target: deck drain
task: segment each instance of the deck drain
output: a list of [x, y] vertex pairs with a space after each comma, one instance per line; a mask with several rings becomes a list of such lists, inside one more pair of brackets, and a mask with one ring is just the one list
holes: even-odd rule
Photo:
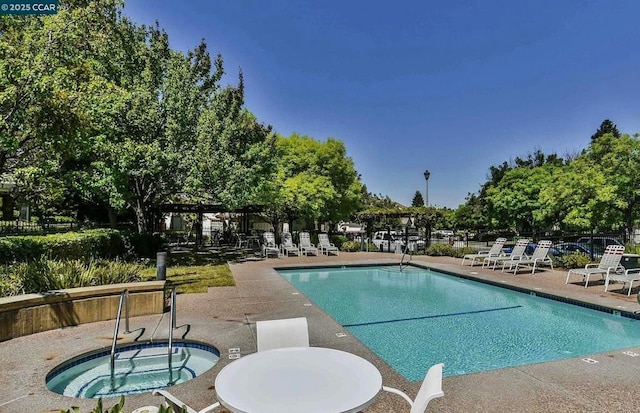
[[293, 292], [292, 295], [298, 295], [301, 293], [297, 292]]
[[474, 272], [470, 272], [471, 275], [478, 275], [478, 272], [472, 271]]
[[334, 334], [336, 335], [336, 336], [340, 338], [346, 337], [347, 335], [345, 333], [339, 332]]
[[636, 357], [640, 356], [640, 354], [636, 353], [632, 351], [626, 351], [622, 353], [631, 357]]
[[231, 360], [238, 359], [242, 356], [239, 354], [229, 354], [228, 358]]
[[587, 363], [592, 364], [598, 363], [598, 361], [590, 358], [585, 358], [581, 359], [581, 360]]
[[304, 303], [303, 306], [307, 307], [311, 307], [313, 305], [310, 303]]
[[229, 350], [229, 354], [235, 354], [240, 353], [240, 348], [230, 348]]

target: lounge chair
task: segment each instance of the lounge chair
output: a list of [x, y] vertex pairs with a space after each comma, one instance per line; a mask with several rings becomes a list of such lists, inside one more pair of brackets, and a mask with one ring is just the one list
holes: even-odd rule
[[257, 352], [277, 348], [294, 347], [309, 347], [308, 323], [305, 317], [281, 319], [262, 321], [256, 321]]
[[151, 393], [154, 395], [159, 395], [165, 397], [165, 403], [164, 403], [166, 407], [171, 407], [173, 412], [181, 412], [184, 406], [185, 410], [186, 408], [186, 413], [205, 413], [212, 412], [216, 408], [220, 406], [219, 401], [198, 411], [190, 407], [173, 395], [165, 390], [155, 390]]
[[444, 396], [444, 393], [442, 389], [442, 371], [445, 364], [441, 363], [433, 366], [429, 369], [417, 394], [415, 400], [411, 400], [411, 398], [403, 392], [397, 389], [391, 387], [383, 386], [383, 390], [401, 396], [408, 402], [411, 407], [410, 413], [424, 413], [429, 403], [432, 399]]
[[548, 256], [548, 252], [552, 244], [552, 241], [546, 240], [542, 240], [537, 245], [531, 257], [518, 259], [511, 261], [504, 261], [502, 271], [503, 273], [507, 263], [509, 263], [509, 270], [514, 269], [514, 274], [516, 274], [519, 267], [525, 265], [532, 266], [532, 274], [535, 273], [536, 266], [545, 265], [550, 265], [553, 272], [553, 260]]
[[485, 258], [498, 256], [503, 255], [502, 249], [505, 242], [506, 242], [506, 238], [497, 238], [492, 246], [489, 250], [482, 251], [482, 250], [476, 253], [468, 254], [464, 254], [461, 265], [464, 265], [466, 259], [471, 259], [471, 266], [474, 266], [476, 260], [482, 262]]
[[297, 245], [293, 243], [291, 234], [288, 232], [283, 232], [281, 236], [282, 242], [280, 245], [280, 253], [286, 257], [293, 253], [297, 255], [301, 254]]
[[308, 256], [309, 252], [310, 252], [317, 256], [318, 254], [318, 248], [316, 248], [314, 244], [311, 243], [310, 236], [309, 232], [301, 232], [299, 235], [299, 242], [298, 247], [299, 245], [300, 252], [306, 256]]
[[319, 235], [318, 233], [318, 246], [322, 252], [322, 253], [327, 255], [331, 252], [336, 253], [334, 254], [339, 255], [339, 250], [334, 244], [330, 242], [328, 235], [328, 234], [324, 233], [320, 233]]
[[617, 281], [623, 282], [623, 290], [625, 285], [628, 281], [629, 285], [628, 296], [630, 295], [634, 281], [640, 281], [640, 268], [635, 268], [633, 269], [627, 269], [622, 273], [615, 272], [611, 272], [606, 276], [605, 283], [605, 293], [608, 289], [609, 283], [612, 281], [616, 282]]
[[625, 247], [621, 245], [608, 245], [606, 248], [599, 264], [588, 264], [583, 268], [571, 269], [568, 271], [565, 284], [569, 284], [569, 279], [572, 274], [581, 275], [585, 282], [585, 289], [588, 285], [590, 275], [598, 275], [602, 276], [603, 280], [613, 272], [620, 270], [624, 273], [624, 268], [620, 264], [621, 259], [624, 252]]
[[502, 263], [506, 261], [513, 262], [516, 260], [526, 258], [525, 252], [526, 248], [529, 243], [529, 239], [519, 239], [516, 243], [511, 252], [511, 253], [499, 256], [490, 257], [486, 258], [483, 262], [483, 267], [489, 267], [492, 263], [493, 265], [492, 269], [495, 270], [498, 263]]
[[275, 237], [273, 232], [264, 232], [263, 235], [262, 256], [267, 257], [271, 254], [275, 254], [278, 258], [280, 254], [280, 249], [277, 245], [275, 241]]

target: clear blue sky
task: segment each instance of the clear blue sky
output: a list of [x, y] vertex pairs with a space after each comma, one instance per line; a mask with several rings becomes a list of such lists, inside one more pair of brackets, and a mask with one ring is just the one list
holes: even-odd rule
[[156, 19], [168, 33], [172, 48], [185, 51], [195, 47], [204, 37], [212, 54], [222, 53], [229, 76], [224, 83], [236, 83], [239, 67], [244, 72], [247, 108], [285, 137], [295, 132], [321, 140], [331, 137], [342, 140], [370, 192], [382, 194], [409, 206], [416, 190], [425, 191], [424, 169], [430, 170], [429, 204], [455, 208], [484, 183], [490, 167], [537, 150], [562, 155], [584, 149], [604, 118], [611, 119], [622, 133], [640, 133], [640, 1], [530, 0], [404, 0], [396, 1], [362, 0], [128, 0], [124, 13], [139, 23], [152, 24]]

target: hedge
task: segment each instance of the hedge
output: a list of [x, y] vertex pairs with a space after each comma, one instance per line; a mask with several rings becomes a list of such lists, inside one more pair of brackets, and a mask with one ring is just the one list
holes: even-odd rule
[[19, 236], [12, 236], [0, 238], [0, 264], [6, 264], [18, 262], [30, 262], [39, 260], [44, 257], [55, 260], [84, 260], [92, 258], [110, 259], [119, 258], [128, 259], [142, 257], [152, 257], [162, 244], [162, 240], [159, 235], [151, 234], [140, 234], [109, 229], [94, 229], [78, 232], [72, 232], [43, 235]]

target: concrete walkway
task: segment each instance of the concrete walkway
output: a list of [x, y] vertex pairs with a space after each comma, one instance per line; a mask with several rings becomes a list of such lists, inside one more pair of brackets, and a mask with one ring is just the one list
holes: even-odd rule
[[[342, 253], [336, 257], [296, 257], [251, 261], [231, 265], [236, 287], [209, 288], [208, 293], [179, 295], [177, 299], [177, 325], [190, 324], [187, 339], [209, 343], [220, 349], [221, 359], [215, 367], [195, 379], [171, 388], [171, 392], [197, 410], [215, 402], [214, 379], [219, 370], [229, 363], [229, 348], [239, 347], [243, 356], [255, 351], [255, 320], [304, 316], [308, 318], [311, 345], [341, 349], [365, 357], [381, 370], [384, 384], [402, 389], [414, 396], [421, 383], [409, 383], [320, 309], [310, 304], [307, 298], [277, 274], [274, 268], [285, 266], [379, 263], [398, 263], [400, 256], [386, 253]], [[445, 396], [430, 403], [428, 411], [451, 412], [624, 412], [637, 410], [636, 394], [640, 384], [640, 358], [627, 355], [620, 351], [591, 355], [599, 363], [589, 364], [578, 358], [444, 378], [443, 385]], [[0, 412], [13, 413], [56, 411], [77, 405], [83, 413], [90, 411], [97, 405], [95, 400], [73, 399], [50, 392], [45, 385], [46, 373], [67, 359], [110, 345], [114, 324], [110, 321], [46, 332], [7, 341], [0, 343], [0, 358], [3, 368], [0, 377]], [[603, 283], [594, 281], [588, 289], [579, 283], [564, 285], [566, 272], [546, 270], [534, 275], [522, 273], [515, 276], [477, 267], [460, 266], [460, 260], [447, 257], [419, 257], [413, 257], [413, 262], [450, 272], [549, 293], [625, 311], [640, 311], [636, 298], [616, 290], [605, 293]], [[130, 327], [136, 331], [129, 337], [123, 336], [121, 342], [148, 339], [155, 330], [155, 338], [167, 337], [168, 317], [158, 315], [132, 318]], [[366, 409], [366, 413], [408, 412], [408, 406], [399, 397], [382, 392], [373, 405]], [[141, 406], [161, 403], [161, 397], [146, 394], [126, 397], [125, 412]], [[118, 402], [117, 398], [104, 400], [108, 408]], [[640, 347], [626, 350], [640, 353]], [[347, 333], [345, 337], [336, 337], [339, 332]]]

